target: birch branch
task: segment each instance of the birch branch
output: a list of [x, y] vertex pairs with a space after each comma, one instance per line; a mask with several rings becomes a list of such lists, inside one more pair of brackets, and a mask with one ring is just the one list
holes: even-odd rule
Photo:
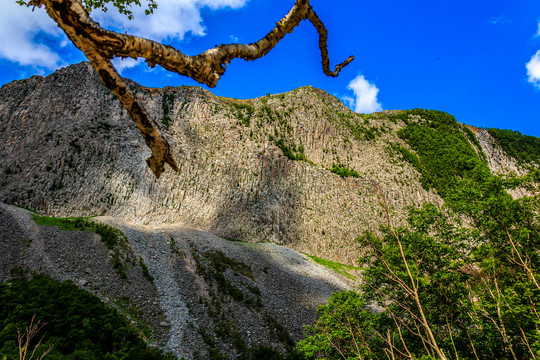
[[76, 0], [30, 0], [28, 6], [45, 6], [47, 13], [66, 34], [73, 44], [83, 52], [90, 62], [107, 88], [114, 93], [136, 124], [153, 155], [146, 162], [158, 179], [164, 170], [164, 164], [168, 163], [175, 171], [180, 171], [172, 156], [168, 142], [161, 134], [158, 127], [111, 64], [110, 60], [115, 57], [145, 58], [150, 68], [159, 65], [172, 72], [189, 77], [210, 87], [215, 87], [226, 70], [226, 65], [233, 59], [255, 60], [264, 56], [272, 49], [289, 33], [304, 20], [309, 20], [315, 27], [319, 35], [319, 45], [321, 52], [323, 70], [326, 75], [334, 77], [338, 75], [342, 68], [349, 64], [355, 57], [351, 56], [330, 70], [327, 46], [327, 31], [323, 23], [312, 8], [308, 0], [296, 0], [288, 14], [278, 22], [274, 28], [266, 36], [254, 43], [248, 44], [234, 44], [220, 45], [194, 56], [187, 55], [172, 47], [150, 40], [126, 34], [122, 34], [104, 29], [92, 19], [81, 3]]

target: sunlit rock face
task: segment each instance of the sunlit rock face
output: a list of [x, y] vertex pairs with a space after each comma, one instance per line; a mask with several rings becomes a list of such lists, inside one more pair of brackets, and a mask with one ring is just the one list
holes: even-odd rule
[[[443, 203], [439, 196], [422, 188], [419, 173], [392, 151], [390, 145], [395, 143], [407, 146], [396, 134], [404, 123], [389, 120], [392, 111], [363, 115], [352, 112], [333, 96], [312, 87], [303, 87], [287, 93], [246, 100], [220, 98], [198, 87], [151, 89], [130, 83], [170, 143], [180, 170], [177, 174], [169, 168], [157, 181], [144, 162], [150, 153], [132, 121], [112, 94], [105, 89], [88, 63], [81, 63], [60, 70], [45, 78], [37, 76], [3, 85], [0, 93], [0, 201], [27, 207], [50, 215], [63, 216], [106, 215], [137, 224], [173, 224], [206, 230], [221, 236], [253, 242], [266, 241], [287, 245], [301, 251], [342, 262], [353, 263], [357, 260], [356, 239], [364, 230], [376, 230], [384, 219], [374, 188], [385, 198], [394, 211], [393, 219], [397, 224], [403, 219], [407, 207], [425, 202]], [[358, 177], [342, 177], [330, 171], [336, 163], [358, 172]]]

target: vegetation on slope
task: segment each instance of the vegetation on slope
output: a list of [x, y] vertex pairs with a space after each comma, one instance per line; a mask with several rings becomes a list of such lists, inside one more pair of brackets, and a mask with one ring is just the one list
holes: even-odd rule
[[22, 277], [0, 285], [0, 358], [12, 359], [19, 358], [17, 339], [17, 331], [26, 329], [30, 323], [33, 316], [44, 325], [31, 344], [31, 349], [42, 336], [42, 341], [36, 352], [37, 357], [50, 346], [53, 346], [52, 351], [45, 358], [50, 360], [71, 359], [99, 360], [130, 359], [152, 360], [165, 359], [175, 359], [170, 355], [165, 355], [158, 350], [147, 346], [137, 333], [117, 311], [105, 305], [95, 296], [79, 288], [71, 282], [59, 282], [46, 275], [36, 275], [29, 281]]
[[305, 254], [315, 262], [320, 265], [324, 266], [332, 270], [337, 273], [342, 275], [352, 280], [356, 280], [357, 278], [356, 276], [351, 274], [350, 271], [355, 272], [362, 269], [361, 268], [349, 265], [347, 265], [316, 257], [316, 256], [309, 255]]
[[[533, 190], [540, 179], [538, 171], [525, 178], [501, 179], [491, 175], [487, 167], [453, 117], [441, 112], [417, 109], [394, 115], [407, 125], [398, 133], [413, 151], [399, 145], [394, 148], [422, 174], [422, 185], [435, 189], [447, 200], [448, 207], [440, 209], [428, 203], [419, 209], [411, 209], [407, 227], [393, 227], [389, 213], [387, 226], [381, 228], [381, 234], [365, 233], [358, 240], [366, 251], [361, 260], [365, 268], [361, 292], [338, 292], [319, 311], [319, 319], [316, 324], [307, 328], [307, 336], [297, 347], [305, 356], [332, 359], [350, 358], [355, 359], [411, 358], [418, 359], [531, 359], [540, 356], [540, 318], [536, 306], [540, 301], [540, 232], [540, 201], [539, 196], [514, 200], [505, 192], [504, 187], [527, 184]], [[250, 268], [217, 253], [204, 253], [197, 258], [197, 271], [209, 281], [214, 282], [219, 294], [233, 301], [243, 302], [254, 311], [261, 311], [260, 296], [257, 288], [232, 288], [223, 274], [226, 268], [249, 279], [253, 276]], [[248, 348], [223, 309], [222, 300], [216, 293], [207, 305], [218, 327], [199, 330], [211, 350], [212, 359], [224, 358], [215, 344], [217, 336], [227, 339], [242, 358], [249, 359], [280, 358], [279, 354], [272, 348]], [[467, 227], [460, 224], [465, 215], [467, 219]]]
[[[306, 161], [307, 161], [307, 158], [304, 153], [304, 149], [303, 145], [299, 145], [298, 150], [294, 144], [290, 145], [287, 145], [283, 139], [284, 138], [279, 138], [281, 139], [275, 141], [276, 146], [281, 149], [284, 155], [291, 160]], [[270, 139], [272, 142], [274, 139], [272, 136]]]
[[68, 217], [64, 218], [50, 217], [32, 213], [32, 218], [38, 225], [45, 226], [53, 226], [57, 227], [61, 230], [68, 231], [85, 231], [94, 232], [100, 235], [102, 241], [108, 249], [112, 249], [120, 244], [121, 241], [124, 241], [125, 235], [119, 230], [107, 225], [89, 220], [89, 218], [83, 217]]
[[236, 110], [236, 116], [240, 121], [243, 125], [249, 127], [251, 124], [251, 119], [253, 114], [255, 110], [251, 105], [247, 104], [239, 104], [235, 102], [230, 102], [230, 105], [233, 106]]
[[[466, 154], [474, 155], [460, 134], [452, 117], [444, 113], [415, 110], [399, 115], [407, 124], [400, 134], [417, 153], [406, 152], [433, 186], [444, 196], [448, 205], [442, 208], [426, 203], [422, 208], [410, 210], [408, 226], [398, 227], [393, 226], [389, 207], [380, 196], [381, 204], [387, 214], [387, 225], [381, 229], [381, 235], [368, 232], [358, 238], [365, 251], [360, 261], [365, 268], [361, 292], [343, 292], [334, 294], [327, 305], [320, 307], [318, 321], [307, 329], [306, 338], [298, 344], [298, 349], [307, 356], [330, 359], [536, 359], [540, 353], [539, 327], [540, 321], [537, 305], [540, 301], [540, 221], [539, 170], [523, 178], [502, 179], [489, 174], [480, 158], [474, 157], [467, 163]], [[510, 186], [525, 186], [536, 195], [515, 200], [504, 190]], [[425, 120], [414, 119], [410, 114], [421, 115]]]
[[132, 261], [129, 256], [129, 247], [125, 234], [119, 230], [111, 226], [94, 221], [84, 217], [69, 217], [65, 218], [49, 217], [33, 213], [32, 218], [38, 225], [45, 226], [54, 226], [64, 231], [84, 231], [93, 232], [100, 235], [101, 240], [104, 244], [112, 253], [113, 267], [121, 278], [127, 278], [126, 268], [122, 261], [122, 257]]
[[[369, 118], [352, 112], [352, 111], [345, 113], [337, 111], [333, 113], [335, 113], [339, 119], [341, 124], [348, 129], [355, 139], [362, 141], [369, 141], [375, 139], [382, 134], [382, 129], [375, 126], [369, 126]], [[363, 122], [359, 122], [359, 118], [363, 118]]]
[[[229, 257], [222, 251], [210, 251], [200, 252], [194, 249], [192, 254], [196, 264], [196, 272], [204, 278], [210, 286], [207, 298], [201, 298], [213, 323], [213, 326], [206, 325], [196, 328], [208, 348], [210, 360], [225, 360], [229, 358], [223, 353], [218, 341], [229, 346], [236, 353], [234, 357], [241, 360], [300, 360], [304, 358], [294, 348], [294, 341], [284, 326], [264, 310], [260, 291], [257, 285], [253, 285], [250, 280], [254, 280], [254, 274], [252, 268], [248, 265]], [[249, 346], [244, 334], [240, 333], [235, 315], [227, 305], [231, 302], [245, 306], [253, 312], [253, 316], [261, 315], [270, 336], [283, 345], [286, 355], [282, 354], [274, 348], [260, 344], [256, 346]], [[237, 280], [236, 284], [229, 280], [226, 275], [226, 271], [231, 271]]]
[[342, 177], [354, 177], [359, 178], [360, 176], [358, 172], [352, 169], [346, 167], [345, 165], [341, 164], [334, 164], [330, 171]]
[[432, 110], [414, 109], [394, 115], [404, 121], [406, 125], [398, 134], [402, 139], [406, 141], [415, 153], [410, 152], [406, 147], [394, 146], [414, 168], [422, 174], [421, 182], [425, 189], [435, 188], [444, 199], [463, 179], [475, 179], [480, 182], [488, 177], [490, 173], [486, 164], [476, 153], [454, 117], [446, 113]]
[[540, 164], [540, 138], [524, 135], [517, 131], [496, 129], [494, 128], [487, 129], [492, 137], [493, 136], [498, 142], [506, 153], [516, 159], [521, 164], [529, 164], [533, 163]]
[[[358, 239], [367, 251], [361, 260], [366, 268], [360, 293], [352, 292], [334, 294], [329, 303], [319, 309], [319, 318], [316, 324], [308, 329], [307, 337], [297, 346], [307, 355], [328, 359], [382, 359], [393, 354], [394, 358], [436, 359], [534, 359], [540, 352], [539, 332], [540, 316], [536, 308], [540, 300], [540, 240], [539, 197], [513, 200], [504, 190], [500, 179], [492, 178], [482, 184], [465, 182], [452, 195], [456, 212], [448, 208], [439, 209], [429, 203], [420, 209], [411, 210], [407, 227], [385, 226], [382, 237], [368, 232]], [[461, 214], [467, 214], [473, 226], [465, 227], [460, 225]]]

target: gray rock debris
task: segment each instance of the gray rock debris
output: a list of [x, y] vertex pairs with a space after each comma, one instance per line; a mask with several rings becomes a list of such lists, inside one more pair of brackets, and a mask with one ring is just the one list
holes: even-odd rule
[[[220, 302], [227, 315], [227, 321], [234, 321], [238, 333], [242, 335], [249, 346], [263, 344], [284, 350], [283, 345], [271, 335], [264, 319], [265, 313], [283, 325], [295, 340], [301, 339], [303, 326], [314, 321], [317, 307], [326, 302], [332, 293], [339, 290], [348, 290], [355, 286], [354, 282], [310, 261], [307, 256], [282, 246], [269, 243], [250, 243], [225, 240], [207, 232], [178, 226], [145, 226], [125, 223], [110, 217], [100, 217], [96, 219], [121, 229], [127, 236], [136, 257], [142, 256], [154, 280], [161, 306], [167, 319], [158, 324], [170, 328], [166, 347], [176, 354], [191, 359], [194, 353], [204, 354], [207, 349], [200, 335], [200, 329], [215, 337], [222, 352], [233, 358], [237, 355], [227, 342], [214, 333], [216, 319], [209, 315], [208, 307], [201, 299]], [[261, 308], [246, 307], [242, 302], [232, 300], [227, 295], [216, 293], [218, 289], [212, 281], [198, 273], [194, 254], [202, 255], [221, 251], [226, 258], [244, 264], [253, 271], [253, 278], [247, 278], [228, 270], [224, 273], [233, 286], [243, 290], [246, 283], [258, 288], [261, 294]], [[176, 252], [171, 251], [173, 239]]]
[[180, 357], [189, 357], [192, 355], [186, 352], [187, 346], [183, 343], [184, 335], [189, 319], [189, 311], [185, 303], [182, 299], [181, 291], [174, 277], [174, 272], [170, 260], [172, 256], [166, 234], [158, 230], [150, 230], [142, 226], [133, 225], [129, 226], [115, 221], [109, 218], [101, 220], [118, 228], [125, 233], [136, 256], [142, 257], [148, 268], [150, 274], [154, 279], [153, 281], [159, 295], [159, 301], [168, 322], [160, 322], [160, 326], [169, 327], [169, 338], [167, 342], [167, 348]]

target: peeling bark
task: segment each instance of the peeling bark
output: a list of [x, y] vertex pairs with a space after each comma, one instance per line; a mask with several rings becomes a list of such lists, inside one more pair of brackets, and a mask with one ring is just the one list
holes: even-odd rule
[[315, 27], [319, 35], [319, 45], [321, 52], [323, 70], [326, 75], [336, 77], [344, 66], [348, 65], [354, 57], [350, 57], [338, 65], [331, 72], [327, 48], [327, 30], [307, 0], [297, 0], [287, 15], [277, 23], [274, 29], [256, 43], [220, 45], [195, 56], [189, 56], [172, 47], [139, 37], [118, 33], [103, 29], [98, 23], [94, 22], [81, 4], [76, 0], [33, 0], [28, 3], [29, 6], [45, 6], [47, 12], [69, 38], [86, 56], [107, 88], [116, 95], [122, 105], [131, 116], [152, 152], [152, 156], [146, 162], [158, 179], [164, 170], [164, 164], [168, 163], [175, 171], [180, 171], [170, 152], [170, 146], [153, 121], [124, 81], [109, 61], [114, 57], [144, 58], [151, 67], [159, 65], [168, 70], [191, 78], [210, 87], [215, 87], [220, 78], [226, 71], [225, 65], [235, 58], [241, 58], [245, 60], [255, 60], [267, 54], [286, 34], [291, 32], [304, 20], [309, 20]]

